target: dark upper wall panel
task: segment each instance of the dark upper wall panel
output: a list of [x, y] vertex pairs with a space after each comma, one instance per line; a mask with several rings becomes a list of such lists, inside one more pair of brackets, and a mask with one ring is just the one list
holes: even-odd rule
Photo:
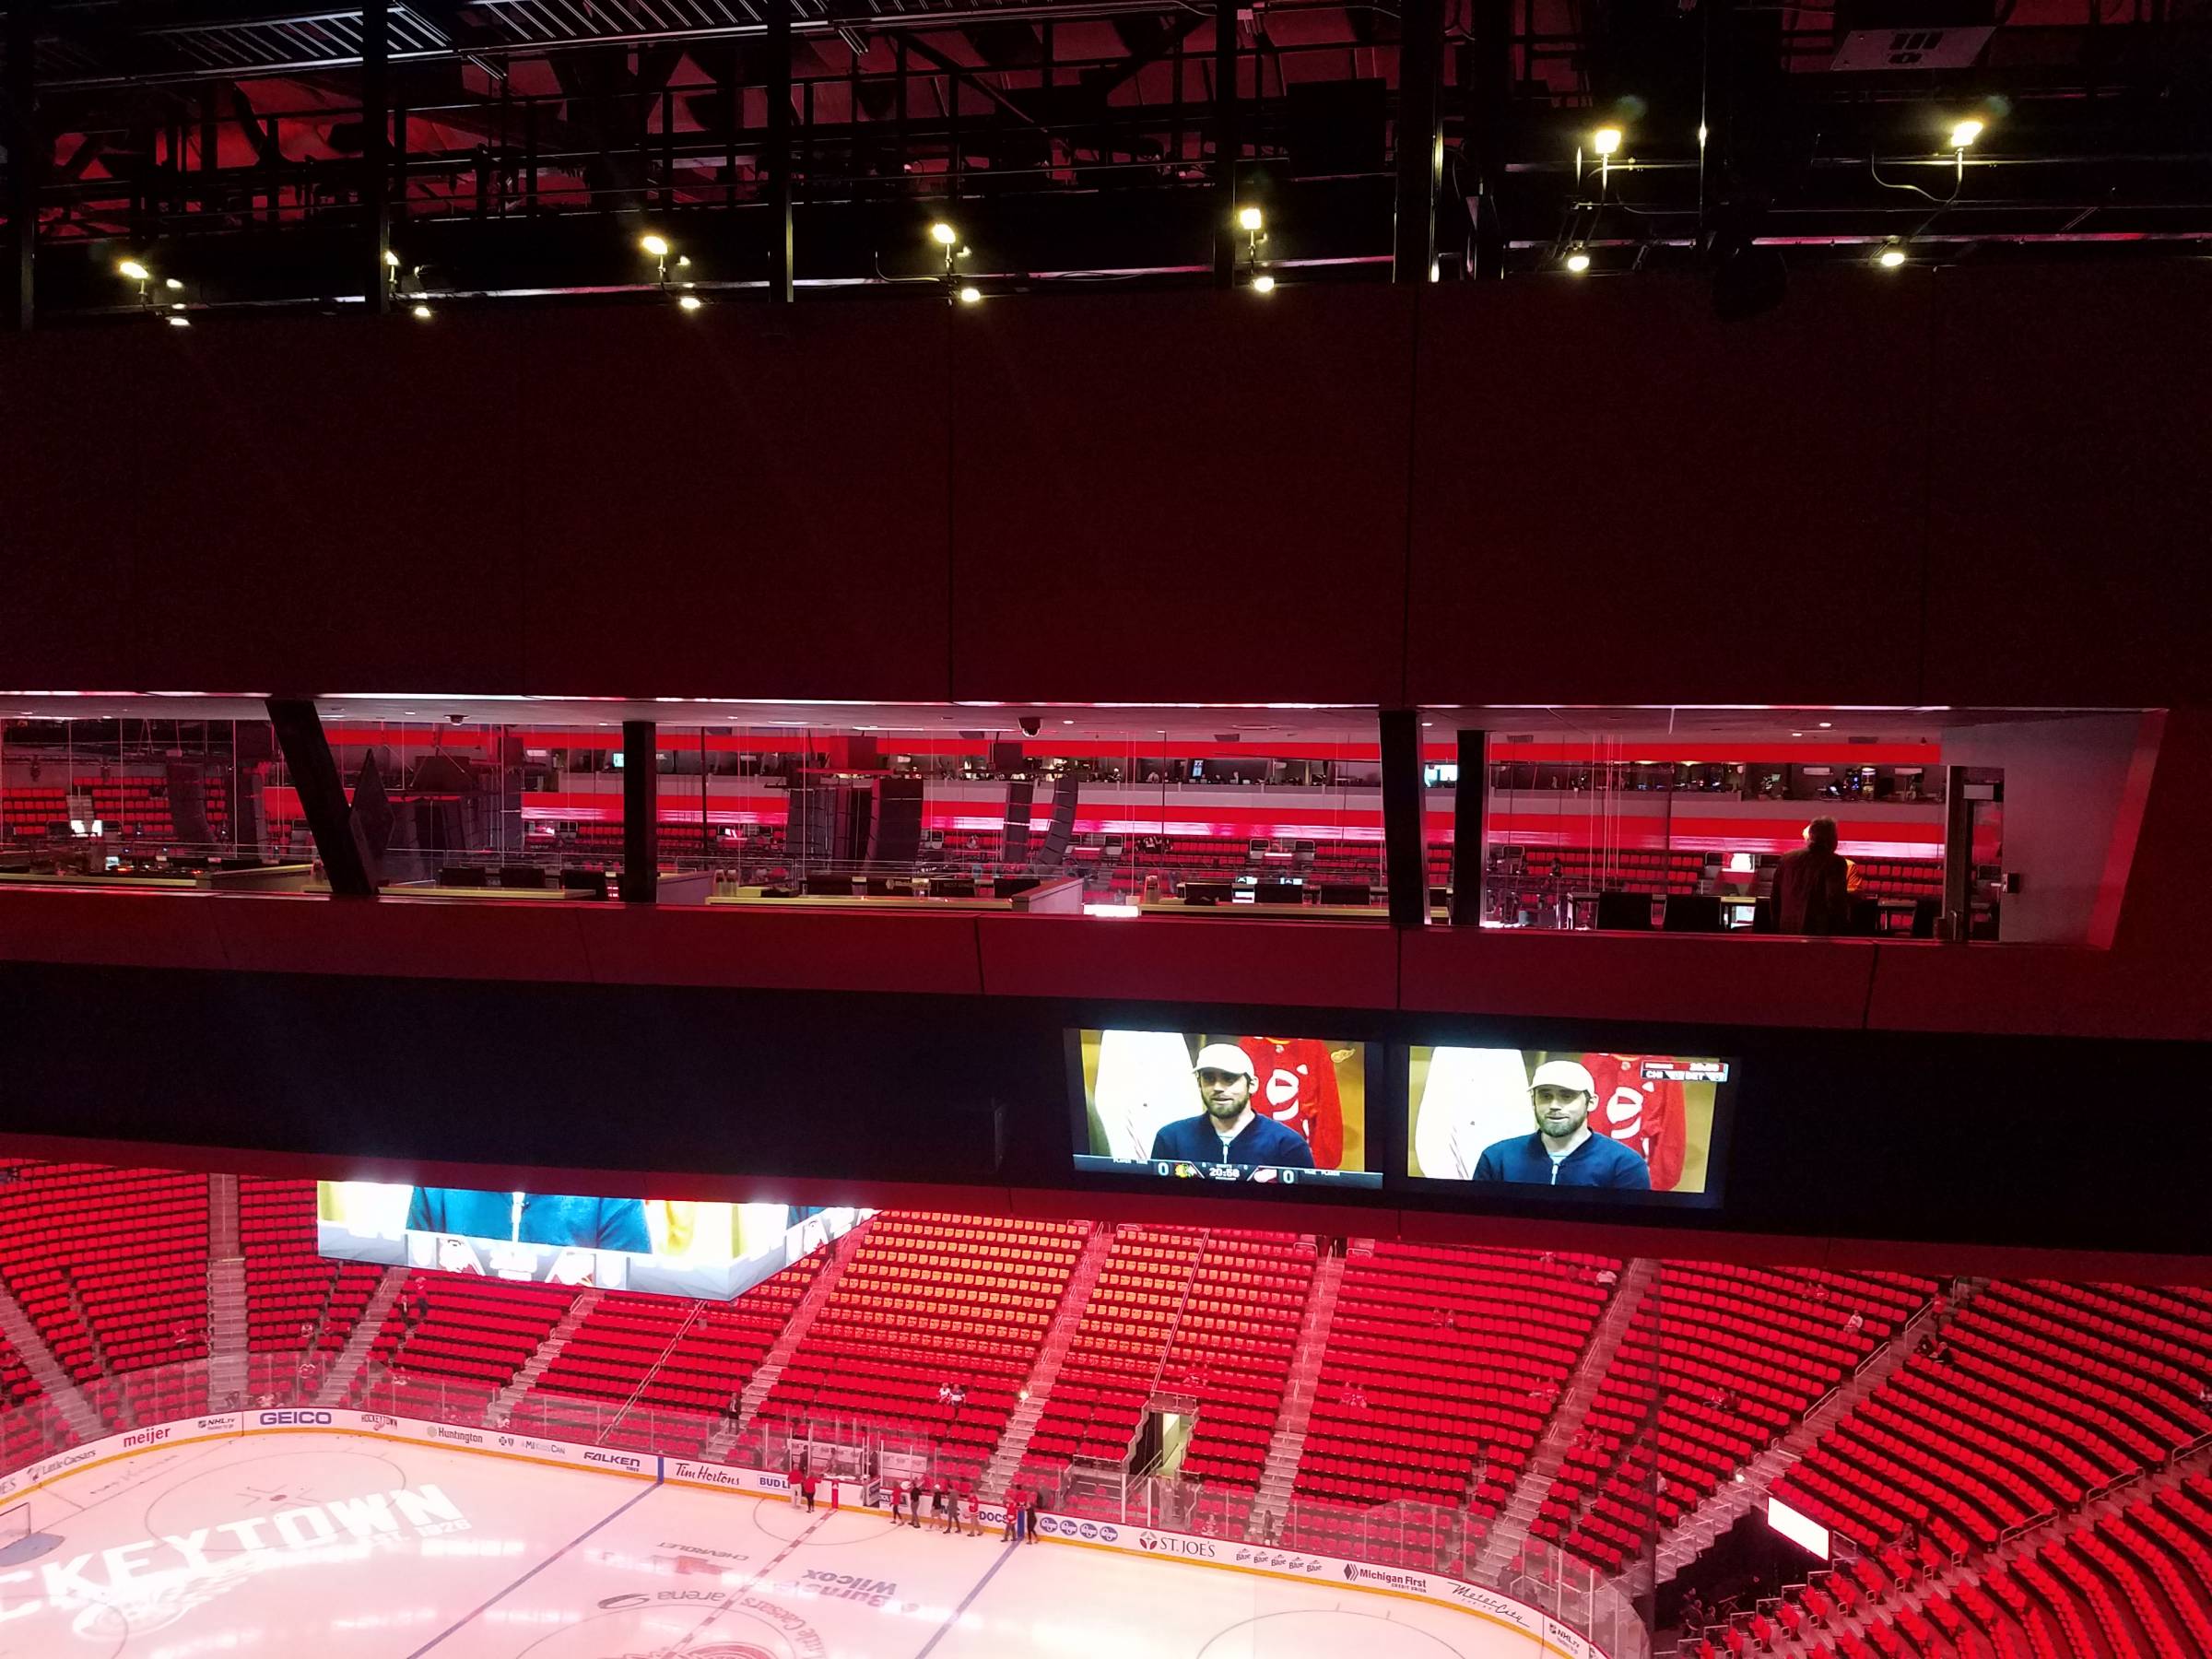
[[2205, 554], [2212, 511], [2212, 266], [2197, 261], [2136, 267], [1946, 273], [1936, 284], [1943, 373], [1937, 391], [1939, 434], [1933, 447], [1927, 682], [1933, 702], [2013, 701], [2044, 706], [2212, 703], [2212, 563]]
[[0, 677], [18, 688], [301, 691], [514, 686], [521, 672], [514, 602], [522, 561], [512, 526], [515, 484], [524, 466], [512, 426], [518, 324], [505, 321], [451, 330], [399, 318], [376, 326], [324, 318], [164, 328], [149, 317], [142, 325], [8, 341], [0, 380], [0, 492], [11, 594], [0, 609]]
[[1320, 288], [1260, 298], [1241, 291], [1001, 301], [956, 312], [953, 322], [955, 691], [960, 697], [1006, 700], [1389, 702], [1400, 688], [1411, 294], [1403, 289]]
[[944, 312], [927, 305], [819, 304], [782, 309], [722, 304], [688, 317], [671, 307], [567, 312], [540, 324], [545, 348], [523, 361], [514, 416], [534, 465], [530, 488], [514, 497], [529, 535], [525, 688], [536, 693], [941, 700], [949, 695], [946, 630], [948, 534]]
[[1916, 700], [1923, 476], [1926, 458], [1928, 284], [1842, 276], [1799, 279], [1779, 312], [1747, 323], [1715, 322], [1705, 283], [1654, 277], [1430, 288], [1422, 297], [1416, 433], [1409, 689], [1417, 702], [1909, 702]]

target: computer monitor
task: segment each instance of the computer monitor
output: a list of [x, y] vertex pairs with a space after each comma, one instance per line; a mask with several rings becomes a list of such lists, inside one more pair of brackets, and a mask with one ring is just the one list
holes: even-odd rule
[[1182, 895], [1186, 904], [1197, 905], [1230, 903], [1235, 895], [1233, 884], [1216, 882], [1185, 882], [1182, 888]]
[[1371, 900], [1371, 886], [1366, 883], [1324, 883], [1319, 888], [1318, 902], [1325, 906], [1367, 906]]
[[1255, 884], [1253, 896], [1255, 904], [1302, 904], [1304, 894], [1303, 883], [1296, 881], [1263, 881]]

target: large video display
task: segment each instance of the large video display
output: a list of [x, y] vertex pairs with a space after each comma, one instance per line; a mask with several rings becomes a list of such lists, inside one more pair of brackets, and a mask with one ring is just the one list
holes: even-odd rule
[[1282, 1185], [1381, 1185], [1381, 1172], [1371, 1170], [1367, 1129], [1367, 1046], [1359, 1042], [1309, 1036], [1085, 1029], [1069, 1034], [1076, 1104], [1076, 1165], [1080, 1171]]
[[1409, 1050], [1407, 1173], [1416, 1178], [1582, 1197], [1669, 1196], [1706, 1206], [1719, 1201], [1715, 1125], [1724, 1125], [1735, 1064], [1710, 1056], [1417, 1045]]
[[318, 1182], [318, 1249], [332, 1258], [512, 1279], [721, 1299], [736, 1296], [811, 1253], [850, 1229], [867, 1210], [557, 1194], [351, 1182]]

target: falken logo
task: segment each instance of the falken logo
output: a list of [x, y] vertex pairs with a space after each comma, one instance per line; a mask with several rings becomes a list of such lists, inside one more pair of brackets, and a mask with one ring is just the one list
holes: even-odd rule
[[635, 1472], [642, 1469], [641, 1458], [635, 1455], [608, 1453], [595, 1449], [584, 1449], [582, 1454], [582, 1461], [617, 1467]]

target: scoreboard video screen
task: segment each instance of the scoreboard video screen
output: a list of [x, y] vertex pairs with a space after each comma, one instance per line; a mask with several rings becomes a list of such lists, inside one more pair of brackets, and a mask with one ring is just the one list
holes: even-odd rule
[[558, 1194], [352, 1182], [318, 1182], [318, 1250], [335, 1259], [526, 1281], [720, 1299], [735, 1297], [821, 1248], [870, 1212], [853, 1209]]
[[1208, 1181], [1285, 1187], [1379, 1187], [1382, 1172], [1371, 1167], [1368, 1119], [1369, 1048], [1362, 1042], [1312, 1036], [1088, 1029], [1068, 1032], [1077, 1171], [1092, 1174], [1144, 1175], [1165, 1181]]
[[1407, 1173], [1417, 1180], [1456, 1182], [1516, 1197], [1538, 1191], [1583, 1200], [1718, 1204], [1720, 1178], [1715, 1149], [1725, 1125], [1737, 1066], [1731, 1059], [1693, 1055], [1454, 1046], [1413, 1046], [1408, 1052]]

